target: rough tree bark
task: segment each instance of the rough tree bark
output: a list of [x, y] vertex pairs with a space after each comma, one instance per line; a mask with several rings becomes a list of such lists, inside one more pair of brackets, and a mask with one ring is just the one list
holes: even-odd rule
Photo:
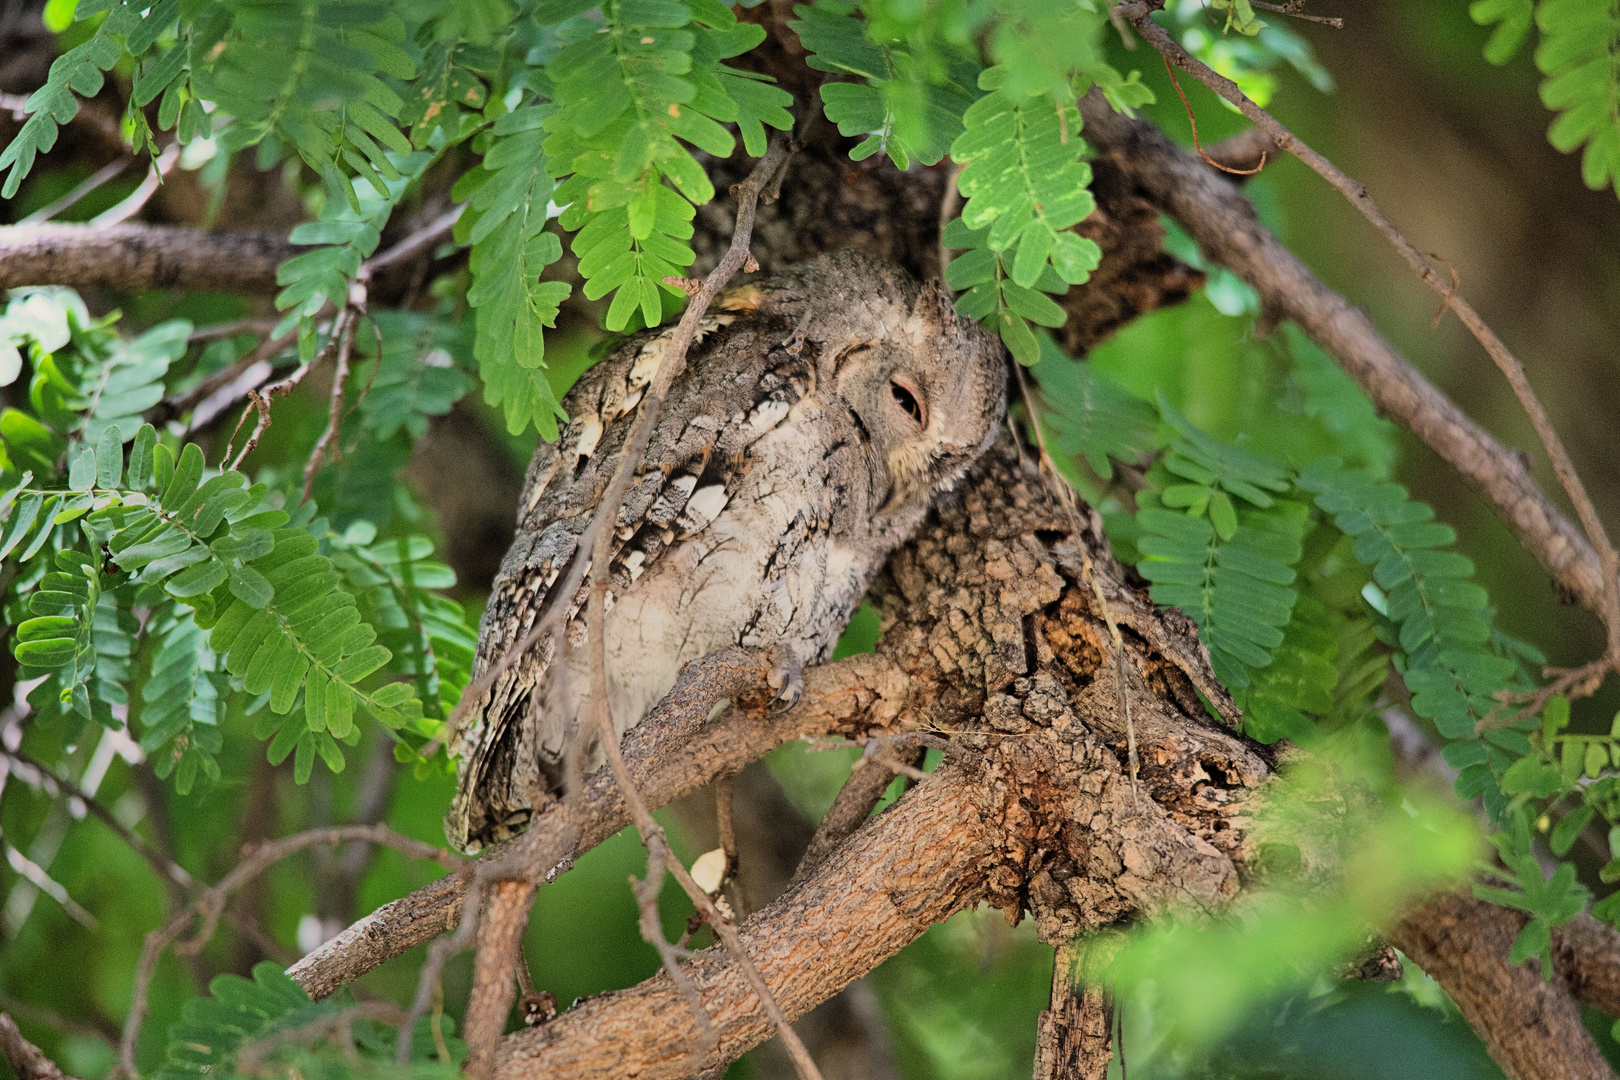
[[[1583, 1025], [1580, 1008], [1569, 991], [1567, 971], [1558, 972], [1565, 978], [1545, 980], [1531, 964], [1510, 967], [1502, 961], [1526, 921], [1520, 913], [1471, 897], [1446, 892], [1410, 911], [1390, 936], [1395, 945], [1446, 988], [1464, 1016], [1485, 1041], [1492, 1056], [1510, 1077], [1543, 1080], [1573, 1080], [1614, 1075]], [[1549, 1046], [1561, 1048], [1558, 1053], [1548, 1053]]]

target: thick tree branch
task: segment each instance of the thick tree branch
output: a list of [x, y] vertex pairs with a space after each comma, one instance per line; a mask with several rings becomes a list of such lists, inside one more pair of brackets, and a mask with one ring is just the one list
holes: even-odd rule
[[1583, 913], [1554, 933], [1552, 949], [1557, 970], [1577, 1000], [1594, 1007], [1611, 1017], [1620, 1018], [1620, 932]]
[[1411, 911], [1391, 934], [1391, 941], [1443, 986], [1511, 1080], [1607, 1080], [1615, 1076], [1582, 1022], [1580, 1010], [1563, 979], [1546, 980], [1530, 965], [1509, 966], [1508, 951], [1526, 921], [1521, 913], [1460, 894], [1446, 892]]
[[1034, 1073], [1035, 1080], [1106, 1080], [1113, 1053], [1113, 1024], [1115, 1009], [1111, 995], [1101, 986], [1077, 982], [1079, 962], [1084, 952], [1084, 945], [1077, 943], [1058, 947], [1055, 955], [1050, 1007], [1042, 1012], [1039, 1022]]
[[[990, 826], [977, 814], [971, 780], [947, 765], [827, 859], [820, 870], [741, 926], [741, 940], [788, 1018], [799, 1017], [943, 919], [983, 897], [987, 882], [977, 866], [990, 853]], [[706, 1055], [692, 1008], [668, 975], [662, 973], [632, 989], [591, 999], [544, 1025], [507, 1036], [500, 1049], [495, 1074], [498, 1080], [563, 1080], [688, 1077], [736, 1058], [771, 1035], [772, 1026], [735, 961], [717, 945], [685, 965], [719, 1038], [716, 1050]]]
[[100, 287], [134, 291], [168, 288], [206, 292], [265, 294], [276, 292], [276, 267], [303, 249], [289, 243], [283, 235], [258, 231], [212, 232], [193, 228], [128, 224], [103, 228], [69, 223], [0, 227], [0, 289], [31, 285], [61, 285], [79, 288]]
[[[633, 781], [650, 806], [658, 807], [762, 756], [783, 743], [802, 736], [894, 724], [911, 694], [910, 681], [892, 664], [873, 656], [857, 657], [805, 671], [805, 694], [797, 708], [781, 714], [760, 714], [733, 708], [711, 721], [707, 718], [714, 683], [737, 678], [736, 665], [749, 665], [743, 676], [757, 681], [763, 673], [755, 654], [738, 648], [689, 662], [674, 690], [624, 738], [622, 747]], [[452, 874], [378, 909], [303, 958], [288, 973], [314, 997], [323, 998], [387, 960], [458, 926], [466, 878]], [[544, 880], [568, 869], [573, 859], [629, 824], [629, 811], [606, 770], [593, 774], [576, 805], [556, 803], [536, 818], [523, 836], [492, 849], [479, 860], [494, 874], [520, 874]]]
[[1235, 187], [1150, 124], [1117, 114], [1094, 92], [1081, 100], [1087, 138], [1108, 154], [1164, 211], [1179, 221], [1211, 260], [1230, 269], [1258, 290], [1266, 313], [1293, 321], [1345, 369], [1380, 410], [1403, 424], [1451, 465], [1483, 495], [1564, 590], [1594, 612], [1605, 611], [1605, 576], [1599, 558], [1578, 527], [1565, 518], [1543, 493], [1518, 455], [1499, 443], [1421, 375], [1379, 334], [1367, 314], [1331, 290], [1259, 223], [1250, 204]]

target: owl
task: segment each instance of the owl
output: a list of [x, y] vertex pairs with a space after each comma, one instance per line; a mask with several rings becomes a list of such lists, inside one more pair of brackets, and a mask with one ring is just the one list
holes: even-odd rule
[[[886, 557], [915, 531], [935, 493], [952, 485], [989, 443], [1004, 407], [1006, 356], [998, 341], [955, 313], [950, 296], [940, 284], [919, 285], [898, 268], [845, 251], [723, 293], [694, 343], [616, 520], [605, 629], [611, 712], [619, 735], [632, 726], [670, 689], [683, 663], [729, 645], [775, 649], [788, 666], [825, 660]], [[468, 853], [511, 835], [560, 790], [570, 734], [584, 710], [589, 684], [583, 585], [574, 596], [556, 596], [574, 560], [591, 558], [579, 541], [613, 477], [636, 412], [673, 335], [673, 330], [631, 336], [585, 374], [563, 401], [570, 420], [556, 443], [541, 443], [528, 470], [514, 542], [504, 558], [482, 619], [474, 669], [479, 673], [521, 640], [555, 603], [569, 605], [562, 641], [542, 640], [508, 667], [450, 736], [450, 751], [459, 757], [458, 789], [445, 823], [449, 840]]]

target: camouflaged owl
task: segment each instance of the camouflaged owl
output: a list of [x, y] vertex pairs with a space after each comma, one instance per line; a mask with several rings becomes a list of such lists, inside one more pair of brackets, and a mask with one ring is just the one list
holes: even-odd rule
[[[934, 494], [955, 482], [991, 440], [1004, 408], [1005, 354], [998, 341], [955, 313], [950, 295], [938, 284], [919, 285], [898, 268], [846, 251], [724, 293], [695, 342], [617, 518], [605, 630], [611, 711], [619, 734], [636, 724], [672, 685], [683, 663], [725, 646], [774, 647], [803, 665], [826, 659], [885, 558], [918, 527]], [[613, 475], [638, 406], [672, 336], [670, 330], [634, 335], [584, 375], [563, 403], [571, 419], [556, 444], [541, 444], [528, 471], [515, 539], [503, 562], [482, 620], [475, 671], [481, 671], [515, 644], [557, 602], [570, 607], [564, 644], [542, 641], [508, 668], [450, 738], [460, 760], [458, 790], [445, 824], [451, 843], [469, 852], [515, 833], [560, 787], [566, 744], [589, 687], [582, 588], [570, 598], [553, 595], [574, 560], [591, 557], [579, 542]]]

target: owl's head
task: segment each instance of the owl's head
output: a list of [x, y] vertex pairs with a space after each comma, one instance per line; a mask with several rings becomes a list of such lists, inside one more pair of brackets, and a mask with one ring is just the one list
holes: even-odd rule
[[949, 293], [938, 281], [921, 285], [900, 268], [849, 250], [828, 255], [743, 289], [723, 303], [781, 314], [795, 321], [804, 340], [817, 348], [818, 395], [831, 406], [846, 409], [856, 438], [865, 444], [879, 514], [925, 505], [934, 492], [952, 485], [990, 442], [1005, 408], [1006, 354], [999, 340], [957, 314]]

